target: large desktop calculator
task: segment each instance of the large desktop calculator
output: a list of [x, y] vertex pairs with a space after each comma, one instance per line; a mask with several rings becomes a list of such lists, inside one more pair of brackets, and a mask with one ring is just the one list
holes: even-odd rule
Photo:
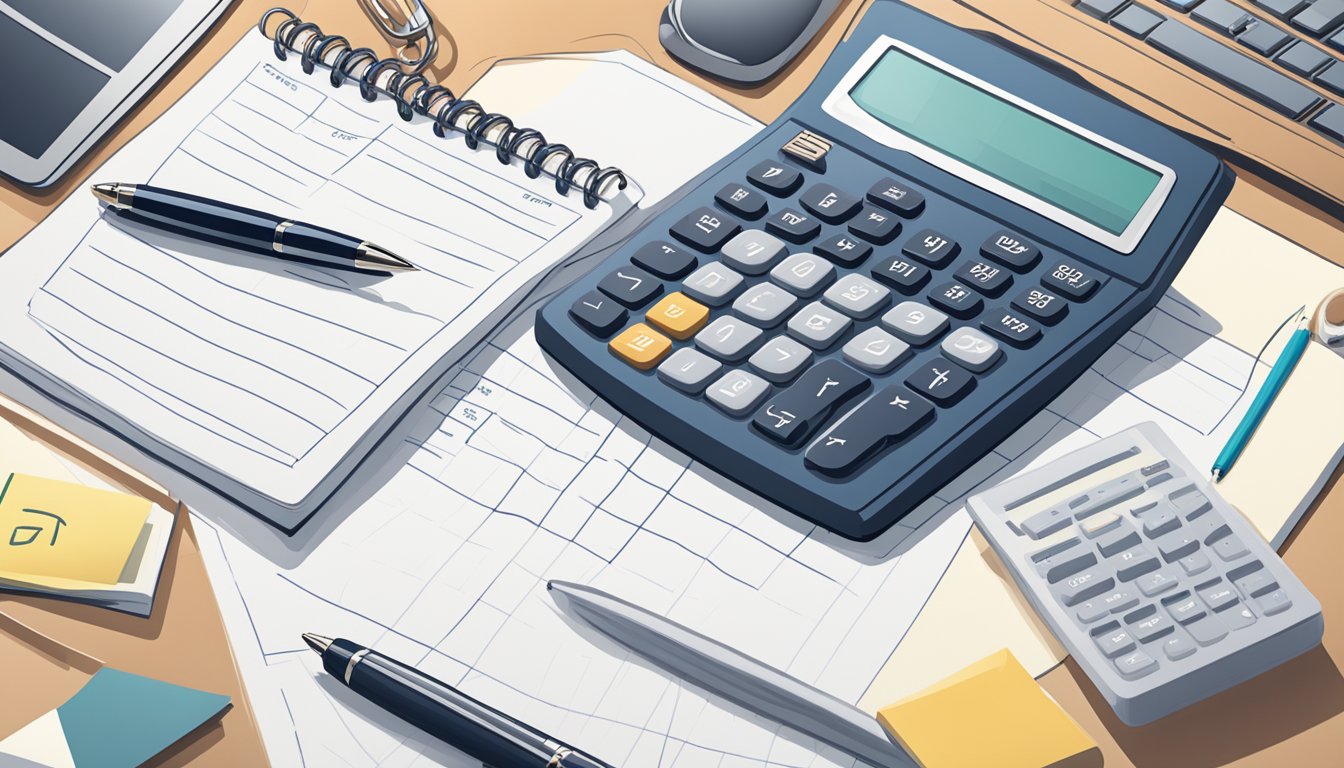
[[1048, 403], [1151, 308], [1166, 290], [1230, 189], [1233, 175], [1222, 163], [1186, 138], [1083, 87], [1078, 81], [991, 38], [955, 28], [896, 1], [877, 0], [799, 100], [754, 139], [695, 180], [681, 201], [650, 220], [604, 263], [552, 300], [538, 315], [536, 333], [543, 350], [630, 418], [719, 473], [813, 522], [851, 538], [871, 539], [913, 509]]

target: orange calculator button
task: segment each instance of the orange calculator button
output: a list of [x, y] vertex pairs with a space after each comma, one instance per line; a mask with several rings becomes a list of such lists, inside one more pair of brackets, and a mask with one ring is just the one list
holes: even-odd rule
[[646, 318], [650, 324], [677, 340], [687, 340], [707, 324], [710, 311], [707, 307], [679, 292], [673, 292], [662, 299], [647, 312]]
[[671, 340], [649, 326], [642, 323], [636, 323], [628, 328], [609, 343], [609, 348], [613, 354], [639, 370], [650, 370], [671, 350]]

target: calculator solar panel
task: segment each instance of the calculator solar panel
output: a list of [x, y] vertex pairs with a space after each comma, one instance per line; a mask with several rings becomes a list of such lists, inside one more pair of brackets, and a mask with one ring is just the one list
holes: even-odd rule
[[900, 519], [1042, 408], [1151, 308], [1169, 285], [1232, 185], [1231, 171], [1196, 144], [991, 40], [964, 32], [892, 0], [878, 0], [800, 100], [755, 139], [690, 184], [684, 199], [650, 220], [604, 263], [550, 302], [538, 315], [537, 336], [544, 350], [622, 412], [683, 451], [747, 488], [830, 530], [855, 539], [871, 539]]

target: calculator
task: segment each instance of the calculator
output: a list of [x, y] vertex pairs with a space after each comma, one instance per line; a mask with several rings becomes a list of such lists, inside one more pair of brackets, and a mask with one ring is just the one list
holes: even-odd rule
[[1155, 424], [1148, 422], [1095, 443], [967, 500], [968, 511], [1025, 595], [1126, 725], [1142, 725], [1242, 682], [1318, 645], [1324, 632], [1320, 605], [1251, 524], [1223, 499]]
[[681, 200], [652, 218], [605, 261], [539, 310], [537, 340], [552, 358], [635, 422], [733, 481], [825, 528], [859, 541], [873, 538], [907, 514], [1042, 408], [1148, 311], [1170, 284], [1232, 186], [1231, 170], [1194, 143], [993, 38], [958, 29], [898, 2], [877, 0], [799, 100], [759, 135], [689, 184]]

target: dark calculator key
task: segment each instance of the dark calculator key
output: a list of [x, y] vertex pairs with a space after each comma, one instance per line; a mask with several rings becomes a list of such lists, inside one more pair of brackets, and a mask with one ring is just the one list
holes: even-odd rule
[[799, 199], [803, 207], [828, 223], [839, 223], [852, 217], [860, 207], [861, 201], [856, 197], [840, 190], [829, 184], [815, 184], [805, 192]]
[[748, 173], [748, 179], [750, 183], [772, 195], [780, 197], [792, 194], [802, 184], [802, 176], [800, 172], [781, 162], [767, 160], [756, 165]]
[[[865, 205], [849, 225], [850, 232], [874, 244], [881, 245], [891, 242], [901, 231], [901, 225], [898, 219], [888, 212], [871, 205]], [[1344, 73], [1344, 66], [1340, 69]]]
[[925, 200], [923, 195], [907, 186], [890, 178], [884, 178], [872, 186], [867, 193], [867, 200], [889, 210], [904, 218], [912, 218], [918, 215], [923, 209]]
[[1040, 257], [1040, 251], [1037, 246], [1008, 230], [999, 230], [988, 237], [980, 247], [981, 254], [1019, 271], [1030, 269]]
[[973, 389], [975, 385], [974, 377], [965, 369], [939, 357], [926, 363], [905, 380], [905, 384], [917, 394], [931, 400], [936, 404], [945, 407], [955, 404]]
[[802, 244], [816, 237], [820, 230], [820, 223], [810, 215], [788, 208], [784, 208], [770, 216], [766, 222], [766, 229], [784, 239], [797, 244]]
[[841, 266], [850, 267], [856, 266], [866, 260], [872, 253], [872, 246], [847, 235], [840, 235], [828, 239], [814, 248], [816, 252], [831, 261]]
[[718, 204], [730, 212], [747, 219], [754, 220], [764, 215], [767, 209], [766, 199], [763, 195], [737, 183], [730, 183], [724, 187], [715, 195], [715, 199]]
[[994, 297], [999, 295], [1008, 288], [1011, 283], [1011, 277], [1007, 269], [992, 262], [977, 259], [965, 262], [954, 272], [954, 277], [987, 296]]
[[1025, 314], [1001, 308], [988, 311], [980, 326], [988, 333], [1021, 348], [1032, 346], [1041, 336], [1041, 330], [1038, 324], [1024, 316]]
[[598, 283], [598, 290], [630, 308], [639, 308], [663, 292], [662, 284], [655, 277], [639, 267], [630, 266], [620, 268], [609, 274]]
[[679, 279], [690, 273], [698, 264], [696, 256], [684, 247], [665, 241], [654, 241], [641, 246], [631, 258], [634, 264], [664, 279]]
[[1041, 288], [1028, 288], [1012, 300], [1012, 306], [1026, 313], [1047, 324], [1054, 324], [1068, 312], [1067, 301], [1059, 296]]
[[888, 444], [903, 439], [932, 418], [934, 408], [927, 402], [900, 385], [890, 385], [860, 405], [823, 435], [806, 451], [805, 458], [808, 464], [828, 474], [848, 474]]
[[920, 289], [930, 278], [931, 273], [928, 268], [902, 256], [893, 256], [882, 260], [870, 271], [873, 277], [907, 295], [912, 294]]
[[596, 335], [603, 337], [608, 337], [626, 324], [627, 312], [616, 301], [597, 291], [590, 291], [579, 298], [570, 308], [570, 315], [583, 326]]
[[983, 307], [983, 302], [977, 294], [965, 286], [957, 282], [949, 282], [932, 289], [928, 295], [932, 304], [953, 316], [963, 319], [974, 317]]
[[868, 377], [834, 359], [828, 359], [807, 370], [793, 385], [769, 398], [756, 414], [753, 421], [755, 428], [770, 438], [787, 446], [795, 446], [804, 441], [821, 426], [840, 405], [867, 391], [872, 386]]
[[1052, 288], [1077, 301], [1085, 300], [1090, 296], [1100, 283], [1100, 278], [1089, 272], [1066, 262], [1058, 262], [1042, 279], [1042, 284], [1049, 288]]
[[918, 232], [905, 242], [902, 248], [902, 252], [925, 263], [934, 268], [941, 268], [947, 265], [960, 251], [960, 247], [957, 242], [934, 230], [926, 229]]
[[722, 212], [706, 207], [702, 207], [693, 211], [678, 222], [671, 229], [671, 234], [676, 238], [696, 249], [708, 253], [714, 252], [740, 231], [741, 227], [736, 221]]

